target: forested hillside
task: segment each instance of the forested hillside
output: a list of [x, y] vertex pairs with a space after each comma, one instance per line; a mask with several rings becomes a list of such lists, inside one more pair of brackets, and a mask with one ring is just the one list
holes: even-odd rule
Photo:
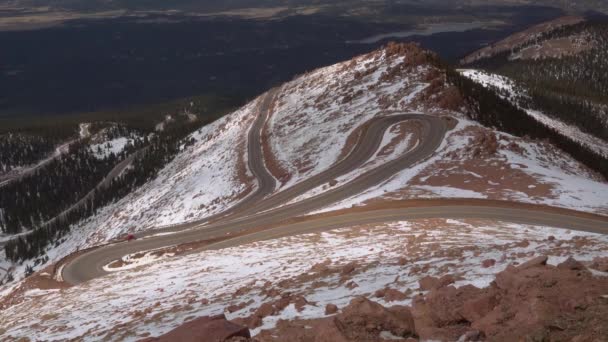
[[78, 124], [76, 123], [65, 125], [61, 124], [44, 126], [37, 124], [37, 120], [27, 124], [19, 124], [14, 121], [0, 120], [0, 162], [0, 182], [3, 175], [16, 169], [33, 165], [39, 162], [53, 153], [56, 148], [60, 145], [74, 139], [78, 136]]
[[102, 159], [96, 157], [90, 150], [86, 142], [80, 142], [70, 146], [69, 154], [54, 160], [41, 171], [6, 185], [0, 190], [0, 207], [3, 208], [0, 223], [3, 232], [11, 234], [18, 233], [25, 229], [30, 229], [38, 226], [54, 217], [84, 196], [89, 191], [107, 174], [120, 158], [112, 154]]
[[[166, 115], [161, 122], [129, 119], [120, 123], [103, 121], [94, 122], [88, 125], [89, 131], [95, 133], [83, 138], [77, 139], [69, 145], [69, 151], [59, 156], [35, 171], [0, 186], [0, 233], [10, 235], [31, 231], [5, 243], [4, 247], [6, 258], [13, 261], [44, 258], [44, 251], [48, 245], [60, 243], [62, 237], [70, 231], [70, 226], [94, 214], [100, 208], [127, 195], [149, 180], [181, 150], [188, 148], [191, 142], [186, 137], [195, 130], [225, 113], [229, 107], [225, 105], [203, 106], [191, 101], [173, 109], [174, 115]], [[47, 155], [54, 144], [44, 149], [27, 142], [17, 144], [23, 140], [9, 139], [15, 134], [7, 133], [6, 137], [14, 151], [24, 154], [23, 150], [30, 151], [28, 164], [35, 163], [39, 158]], [[34, 143], [40, 141], [42, 147], [47, 140], [33, 139]], [[66, 125], [72, 128], [73, 135], [77, 136], [73, 125]], [[201, 119], [201, 112], [207, 114]]]
[[[4, 248], [7, 259], [14, 261], [43, 257], [45, 248], [52, 243], [59, 243], [61, 238], [70, 231], [70, 226], [94, 214], [100, 208], [125, 196], [149, 180], [181, 150], [189, 145], [189, 141], [183, 139], [200, 126], [200, 122], [184, 120], [151, 137], [130, 148], [130, 154], [126, 151], [120, 156], [111, 155], [101, 160], [93, 156], [90, 150], [81, 154], [77, 153], [73, 155], [76, 160], [75, 165], [62, 163], [60, 169], [69, 171], [57, 178], [66, 183], [58, 186], [61, 191], [50, 191], [50, 195], [43, 198], [29, 206], [10, 205], [10, 190], [0, 192], [10, 214], [5, 221], [7, 227], [13, 230], [8, 233], [15, 233], [25, 222], [30, 228], [35, 227], [32, 232], [8, 242]], [[137, 153], [130, 166], [117, 177], [112, 179], [107, 185], [95, 187], [114, 165], [133, 153]], [[78, 202], [89, 190], [94, 192], [83, 204], [61, 215], [59, 219], [40, 224], [39, 217], [44, 213], [53, 213], [44, 218], [52, 217], [71, 204]], [[38, 184], [55, 184], [51, 172], [47, 171], [45, 181], [41, 181], [39, 177], [32, 177], [31, 181], [35, 187]], [[92, 172], [82, 177], [71, 177], [77, 180], [70, 180], [70, 175], [79, 174], [84, 170], [77, 169], [82, 165]], [[20, 187], [22, 192], [29, 194], [29, 189], [24, 192], [23, 187], [30, 184], [20, 181], [13, 187]], [[75, 189], [76, 193], [68, 191], [65, 189]], [[20, 200], [20, 205], [25, 201]]]
[[0, 155], [0, 175], [4, 173], [9, 172], [16, 168], [33, 164], [42, 159], [52, 152], [56, 141], [43, 136], [16, 134], [7, 134], [5, 135], [0, 135], [0, 151], [3, 151]]
[[446, 75], [449, 82], [457, 87], [469, 109], [468, 116], [488, 127], [494, 127], [517, 136], [525, 136], [540, 140], [547, 140], [579, 161], [608, 179], [608, 157], [598, 153], [593, 149], [577, 141], [557, 130], [544, 124], [533, 117], [506, 96], [501, 96], [501, 90], [492, 87], [488, 88], [462, 75], [458, 71], [448, 68]]
[[608, 22], [604, 20], [592, 20], [569, 26], [559, 28], [541, 35], [523, 45], [490, 58], [479, 60], [472, 66], [507, 76], [517, 82], [518, 86], [525, 88], [529, 96], [520, 99], [525, 107], [535, 109], [578, 127], [587, 132], [603, 139], [608, 139]]

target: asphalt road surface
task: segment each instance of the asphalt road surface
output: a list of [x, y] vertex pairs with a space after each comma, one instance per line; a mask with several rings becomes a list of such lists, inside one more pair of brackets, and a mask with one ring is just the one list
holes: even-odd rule
[[[608, 233], [608, 217], [557, 210], [548, 207], [519, 205], [514, 207], [505, 202], [474, 205], [455, 202], [448, 204], [429, 201], [429, 206], [423, 206], [347, 211], [335, 215], [315, 216], [300, 222], [293, 222], [293, 218], [302, 216], [316, 209], [322, 208], [357, 194], [386, 180], [396, 173], [432, 156], [443, 140], [448, 129], [445, 119], [419, 114], [396, 114], [374, 118], [366, 123], [361, 135], [351, 152], [343, 159], [325, 171], [278, 193], [270, 195], [276, 189], [276, 181], [264, 167], [260, 135], [275, 92], [270, 90], [260, 106], [258, 115], [248, 135], [248, 154], [249, 166], [258, 181], [258, 188], [242, 201], [225, 212], [204, 220], [153, 230], [138, 235], [138, 240], [112, 244], [85, 252], [66, 262], [62, 269], [62, 277], [67, 283], [76, 284], [105, 275], [104, 266], [128, 254], [199, 241], [221, 238], [225, 240], [207, 246], [201, 249], [220, 249], [257, 241], [310, 232], [327, 230], [362, 224], [377, 224], [402, 220], [430, 218], [476, 218], [555, 227], [603, 233]], [[421, 123], [420, 141], [414, 148], [397, 158], [362, 174], [349, 182], [318, 195], [288, 205], [284, 204], [307, 191], [358, 168], [371, 158], [380, 146], [385, 131], [395, 123], [414, 119]], [[230, 239], [226, 236], [239, 236]]]

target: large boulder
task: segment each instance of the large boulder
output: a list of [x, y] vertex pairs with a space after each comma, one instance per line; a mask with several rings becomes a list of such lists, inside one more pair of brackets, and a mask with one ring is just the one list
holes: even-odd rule
[[569, 270], [578, 271], [583, 270], [585, 269], [584, 265], [580, 262], [571, 257], [569, 257], [563, 262], [557, 265], [557, 268], [565, 270]]
[[[582, 267], [581, 263], [570, 257], [558, 267], [547, 265], [547, 257], [537, 257], [517, 267], [510, 266], [496, 276], [496, 280], [483, 290], [470, 285], [457, 288], [448, 284], [453, 280], [428, 277], [421, 281], [421, 288], [429, 289], [428, 293], [414, 296], [412, 308], [401, 306], [386, 307], [362, 297], [356, 298], [337, 315], [314, 320], [279, 322], [277, 329], [263, 332], [255, 338], [262, 342], [301, 341], [308, 342], [382, 341], [383, 332], [388, 331], [406, 341], [409, 336], [424, 340], [459, 341], [604, 341], [608, 335], [608, 326], [605, 322], [608, 315], [608, 278], [594, 275]], [[386, 302], [387, 293], [385, 289], [380, 293]], [[597, 259], [598, 265], [605, 260]]]
[[608, 257], [598, 257], [594, 258], [591, 265], [590, 264], [590, 268], [603, 272], [608, 272]]
[[[594, 336], [608, 336], [608, 326], [597, 323], [608, 315], [608, 300], [601, 299], [603, 294], [608, 293], [608, 279], [600, 277], [594, 277], [575, 259], [569, 258], [557, 267], [547, 265], [547, 256], [541, 256], [532, 259], [518, 266], [510, 266], [498, 274], [494, 282], [488, 288], [480, 289], [470, 286], [465, 286], [458, 288], [451, 286], [437, 287], [438, 279], [426, 279], [424, 285], [430, 289], [429, 294], [414, 297], [412, 312], [415, 321], [416, 333], [421, 339], [456, 340], [477, 334], [487, 340], [497, 341], [542, 340], [569, 340], [578, 334]], [[567, 322], [579, 322], [574, 325]]]
[[256, 336], [255, 340], [262, 342], [281, 342], [285, 341], [302, 342], [352, 342], [343, 333], [337, 325], [333, 316], [327, 318], [308, 320], [279, 320], [276, 327], [270, 330], [263, 330]]
[[414, 298], [412, 310], [417, 335], [423, 340], [456, 340], [470, 329], [466, 316], [472, 315], [471, 313], [481, 309], [471, 307], [473, 306], [469, 302], [469, 306], [466, 310], [464, 305], [484, 291], [470, 285], [458, 288], [452, 286], [442, 287], [433, 289], [425, 296], [420, 295]]
[[327, 304], [325, 308], [325, 315], [332, 315], [338, 312], [338, 307], [334, 304]]
[[460, 311], [463, 318], [470, 322], [473, 322], [480, 319], [484, 317], [492, 311], [499, 303], [497, 290], [494, 286], [486, 289], [483, 289], [481, 294], [465, 300]]
[[420, 289], [424, 291], [429, 291], [435, 289], [441, 288], [449, 285], [455, 282], [457, 280], [453, 276], [448, 274], [443, 276], [440, 278], [430, 276], [426, 276], [420, 279], [419, 282]]
[[172, 342], [176, 341], [185, 342], [201, 342], [205, 341], [214, 342], [221, 342], [238, 337], [247, 338], [251, 338], [250, 333], [248, 328], [234, 323], [227, 320], [224, 315], [219, 315], [215, 316], [204, 316], [185, 323], [171, 331], [161, 336], [148, 338], [139, 342]]
[[535, 267], [539, 267], [544, 266], [547, 264], [548, 258], [547, 256], [538, 256], [518, 266], [517, 267], [518, 270], [523, 270]]
[[346, 337], [351, 340], [361, 340], [377, 338], [380, 333], [384, 331], [389, 331], [396, 336], [405, 337], [413, 335], [415, 330], [413, 318], [408, 308], [404, 307], [396, 307], [388, 309], [379, 304], [364, 297], [356, 297], [344, 308], [340, 314], [335, 317], [335, 323]]
[[[324, 318], [311, 320], [279, 320], [275, 329], [263, 331], [255, 338], [262, 342], [296, 341], [305, 342], [358, 342], [381, 341], [381, 334], [387, 331], [404, 339], [414, 335], [414, 322], [408, 306], [395, 306], [387, 308], [364, 297], [356, 297], [336, 315]], [[333, 312], [338, 308], [332, 305], [329, 312]]]
[[[590, 334], [594, 336], [608, 336], [608, 325], [597, 324], [608, 314], [608, 301], [601, 301], [601, 295], [608, 292], [608, 280], [600, 277], [594, 277], [575, 259], [570, 258], [557, 267], [546, 265], [546, 257], [538, 257], [517, 267], [509, 267], [497, 275], [494, 285], [497, 295], [492, 303], [493, 309], [485, 314], [472, 312], [467, 318], [471, 320], [471, 327], [483, 332], [488, 339], [500, 341], [513, 340], [570, 340], [577, 334]], [[567, 322], [578, 322], [573, 324]]]

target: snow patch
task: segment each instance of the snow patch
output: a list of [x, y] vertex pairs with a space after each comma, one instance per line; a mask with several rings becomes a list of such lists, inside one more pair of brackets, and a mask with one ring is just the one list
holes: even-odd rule
[[[584, 262], [608, 253], [608, 236], [550, 228], [497, 222], [457, 220], [419, 220], [374, 226], [360, 226], [254, 243], [237, 247], [161, 260], [147, 266], [134, 268], [126, 272], [116, 272], [95, 281], [59, 291], [32, 290], [26, 293], [28, 300], [6, 309], [0, 319], [4, 332], [0, 334], [1, 339], [25, 337], [35, 340], [54, 341], [72, 339], [89, 341], [105, 335], [110, 340], [136, 341], [146, 334], [160, 335], [195, 317], [220, 314], [231, 304], [253, 301], [243, 309], [226, 315], [230, 319], [249, 316], [251, 309], [278, 298], [268, 298], [262, 291], [282, 282], [284, 291], [305, 297], [309, 304], [300, 312], [290, 305], [276, 315], [264, 318], [262, 327], [253, 330], [254, 335], [262, 329], [273, 327], [279, 319], [302, 319], [323, 317], [326, 303], [345, 307], [353, 297], [360, 295], [371, 296], [376, 290], [388, 287], [404, 291], [408, 288], [417, 293], [419, 280], [426, 275], [439, 276], [449, 273], [462, 276], [455, 286], [470, 284], [480, 287], [489, 285], [496, 274], [510, 264], [520, 263], [540, 254], [549, 255], [551, 264], [570, 256]], [[312, 266], [327, 259], [331, 261], [330, 267], [338, 268], [354, 261], [357, 265], [350, 278], [359, 286], [349, 290], [339, 281], [340, 275], [331, 274], [317, 278], [327, 283], [320, 287], [310, 286], [314, 280], [298, 280], [301, 275], [310, 275]], [[410, 304], [411, 296], [402, 301], [386, 303], [383, 298], [372, 298], [383, 305]], [[496, 260], [496, 266], [483, 269], [482, 261], [490, 258]], [[119, 325], [129, 334], [115, 336], [113, 329]], [[397, 261], [404, 257], [411, 261], [404, 264]], [[66, 329], [54, 329], [63, 325]]]
[[90, 150], [94, 155], [97, 159], [103, 159], [108, 158], [111, 154], [117, 155], [123, 151], [128, 144], [132, 144], [132, 140], [126, 137], [120, 137], [113, 139], [106, 142], [91, 145]]

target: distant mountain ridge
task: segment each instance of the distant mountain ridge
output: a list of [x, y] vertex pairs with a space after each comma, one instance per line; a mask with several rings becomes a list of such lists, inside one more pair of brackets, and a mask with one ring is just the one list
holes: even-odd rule
[[[56, 9], [91, 11], [97, 11], [123, 9], [130, 10], [174, 10], [219, 11], [236, 10], [246, 8], [268, 8], [308, 6], [338, 6], [352, 4], [354, 1], [334, 0], [236, 0], [207, 0], [203, 1], [189, 0], [179, 0], [170, 2], [158, 0], [147, 1], [121, 0], [112, 1], [96, 0], [14, 0], [12, 1], [3, 1], [7, 6], [16, 7], [48, 7]], [[604, 13], [608, 7], [603, 1], [594, 0], [572, 1], [564, 0], [558, 1], [544, 0], [528, 1], [498, 0], [486, 1], [481, 4], [473, 1], [463, 0], [452, 1], [436, 0], [424, 1], [426, 6], [433, 7], [440, 9], [441, 7], [482, 6], [504, 5], [508, 6], [529, 5], [550, 6], [563, 9], [569, 12], [589, 12]], [[420, 1], [400, 1], [399, 4], [414, 5], [420, 5]], [[393, 5], [392, 1], [376, 1], [376, 4]], [[360, 2], [364, 5], [365, 1]]]
[[544, 26], [550, 28], [541, 33], [531, 35], [526, 39], [507, 47], [504, 42], [515, 41], [514, 37], [522, 37], [522, 32], [512, 36], [495, 45], [505, 47], [490, 53], [485, 53], [481, 50], [468, 56], [461, 63], [505, 76], [515, 81], [519, 87], [524, 87], [530, 96], [519, 98], [519, 102], [527, 107], [542, 111], [571, 124], [578, 125], [582, 130], [608, 141], [608, 19], [596, 17], [596, 19], [578, 20], [574, 18], [562, 21], [565, 25]]
[[524, 46], [537, 39], [544, 34], [555, 30], [559, 28], [574, 25], [586, 20], [581, 16], [566, 16], [542, 23], [520, 32], [513, 34], [498, 42], [493, 43], [469, 54], [461, 59], [460, 63], [464, 65], [473, 64], [479, 61], [495, 57], [510, 52], [512, 55], [515, 50], [521, 49]]

